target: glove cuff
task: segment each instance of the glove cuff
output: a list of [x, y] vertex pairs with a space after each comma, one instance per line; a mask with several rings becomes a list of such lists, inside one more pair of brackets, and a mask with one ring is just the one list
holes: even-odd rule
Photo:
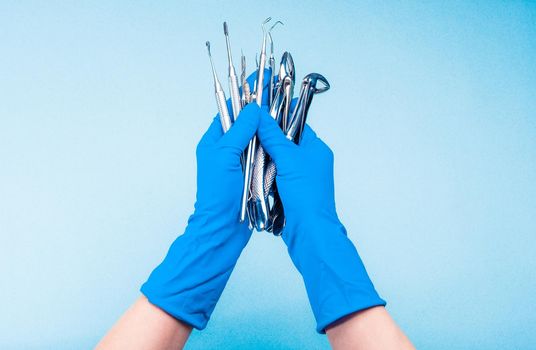
[[327, 327], [335, 323], [339, 320], [347, 316], [356, 312], [361, 311], [377, 306], [385, 306], [386, 302], [379, 296], [372, 285], [362, 288], [351, 290], [350, 288], [347, 290], [339, 290], [339, 295], [335, 294], [331, 296], [332, 300], [326, 300], [325, 304], [322, 305], [313, 309], [317, 323], [316, 331], [321, 334], [325, 334]]
[[284, 232], [283, 237], [288, 248], [289, 254], [295, 265], [302, 275], [310, 302], [317, 324], [317, 332], [324, 333], [326, 327], [349, 314], [375, 306], [386, 305], [385, 301], [378, 295], [352, 242], [347, 237], [345, 228], [336, 217], [331, 216], [317, 219], [314, 224], [288, 227], [296, 232]]
[[174, 317], [200, 330], [205, 328], [238, 259], [251, 234], [247, 224], [228, 223], [205, 214], [197, 212], [190, 217], [189, 224], [184, 234], [178, 237], [171, 246], [164, 260], [152, 272], [148, 279], [140, 289], [150, 302]]
[[210, 317], [211, 312], [204, 312], [188, 310], [188, 306], [192, 304], [193, 300], [186, 300], [180, 297], [172, 297], [168, 295], [164, 295], [158, 288], [155, 288], [154, 284], [149, 280], [143, 284], [140, 289], [141, 293], [147, 298], [150, 303], [156, 306], [171, 316], [180, 321], [187, 324], [192, 327], [202, 331], [206, 327]]

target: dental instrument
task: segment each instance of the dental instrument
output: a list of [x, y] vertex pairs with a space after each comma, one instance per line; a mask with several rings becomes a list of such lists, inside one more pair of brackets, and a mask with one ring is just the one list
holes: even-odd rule
[[232, 124], [232, 120], [229, 113], [227, 106], [225, 94], [216, 73], [211, 54], [210, 46], [210, 42], [206, 40], [206, 45], [211, 65], [213, 75], [216, 101], [218, 108], [220, 116], [220, 123], [221, 121], [223, 131], [226, 132], [229, 130]]
[[241, 105], [239, 88], [238, 79], [233, 63], [232, 58], [231, 48], [227, 22], [224, 22], [223, 25], [226, 42], [228, 61], [228, 76], [229, 86], [231, 101], [233, 116], [233, 120], [236, 120], [241, 110]]
[[[240, 222], [245, 220], [247, 204], [249, 197], [252, 178], [253, 162], [257, 145], [257, 137], [253, 136], [249, 143], [247, 150], [246, 161], [244, 173], [244, 183], [241, 201]], [[264, 68], [266, 61], [266, 35], [265, 24], [271, 20], [271, 17], [267, 17], [261, 25], [263, 34], [263, 39], [261, 47], [261, 51], [255, 89], [255, 99], [259, 107], [262, 107], [262, 101], [264, 72]], [[262, 206], [261, 210], [267, 214], [267, 208]]]

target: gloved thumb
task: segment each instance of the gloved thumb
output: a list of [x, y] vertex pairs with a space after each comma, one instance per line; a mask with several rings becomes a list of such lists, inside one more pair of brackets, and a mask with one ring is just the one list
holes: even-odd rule
[[223, 146], [235, 148], [241, 152], [248, 145], [249, 141], [254, 135], [258, 128], [261, 110], [256, 103], [250, 103], [243, 108], [235, 122], [231, 127], [220, 139], [218, 143]]
[[284, 157], [289, 155], [290, 151], [291, 152], [298, 148], [293, 142], [287, 139], [280, 128], [277, 123], [264, 109], [260, 114], [260, 120], [257, 134], [263, 147], [274, 160], [276, 163], [281, 162]]

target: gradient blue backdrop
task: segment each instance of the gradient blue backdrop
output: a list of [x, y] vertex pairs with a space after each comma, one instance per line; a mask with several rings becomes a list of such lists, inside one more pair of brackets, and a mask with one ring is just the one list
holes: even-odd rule
[[[222, 20], [228, 20], [236, 59], [242, 47], [252, 65], [260, 44], [260, 21], [269, 15], [286, 23], [274, 32], [278, 56], [286, 49], [293, 53], [299, 78], [314, 70], [329, 78], [333, 90], [315, 99], [309, 121], [336, 154], [336, 193], [339, 212], [391, 314], [420, 349], [535, 349], [536, 341], [536, 2], [509, 2], [389, 3], [339, 1], [298, 3], [284, 1], [265, 3], [248, 1], [201, 4], [169, 1], [33, 2], [4, 0], [0, 4], [0, 343], [2, 349], [90, 349], [137, 296], [140, 285], [184, 227], [196, 196], [194, 147], [215, 113], [210, 71], [204, 44], [210, 38], [221, 79], [226, 79]], [[194, 332], [187, 348], [327, 349], [327, 338], [314, 333], [314, 322], [302, 283], [279, 239], [266, 234], [255, 234], [240, 260], [205, 332]]]

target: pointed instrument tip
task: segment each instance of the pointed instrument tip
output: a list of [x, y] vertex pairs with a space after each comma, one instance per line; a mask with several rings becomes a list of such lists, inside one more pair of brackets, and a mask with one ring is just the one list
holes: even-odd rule
[[269, 31], [270, 33], [274, 28], [275, 26], [276, 28], [277, 24], [280, 24], [284, 26], [284, 23], [280, 21], [275, 22], [270, 28]]
[[225, 34], [227, 37], [228, 33], [228, 27], [227, 22], [223, 22], [224, 35]]

